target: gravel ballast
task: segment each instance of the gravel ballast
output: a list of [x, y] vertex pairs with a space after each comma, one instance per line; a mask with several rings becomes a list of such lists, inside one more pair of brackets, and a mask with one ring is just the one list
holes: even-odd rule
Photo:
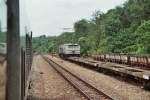
[[[93, 85], [112, 97], [116, 100], [150, 100], [150, 92], [143, 89], [141, 87], [130, 84], [124, 81], [121, 81], [113, 77], [100, 73], [87, 69], [75, 64], [71, 63], [67, 61], [61, 60], [63, 59], [53, 57], [53, 61], [54, 60], [61, 64], [62, 65], [66, 66], [64, 67], [66, 68], [74, 73], [78, 75], [89, 82], [90, 84], [94, 84]], [[48, 57], [52, 58], [52, 57], [48, 55]]]
[[79, 93], [63, 78], [51, 67], [50, 66], [41, 56], [37, 56], [33, 58], [35, 59], [34, 60], [32, 68], [31, 78], [30, 93], [29, 95], [35, 98], [44, 98], [50, 100], [52, 99], [57, 100], [84, 100], [84, 97]]

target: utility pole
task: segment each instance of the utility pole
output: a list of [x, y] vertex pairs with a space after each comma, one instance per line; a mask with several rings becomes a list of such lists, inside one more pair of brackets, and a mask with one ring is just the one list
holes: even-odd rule
[[21, 100], [21, 70], [20, 53], [20, 27], [19, 9], [19, 0], [7, 0], [7, 76], [6, 93], [6, 100]]

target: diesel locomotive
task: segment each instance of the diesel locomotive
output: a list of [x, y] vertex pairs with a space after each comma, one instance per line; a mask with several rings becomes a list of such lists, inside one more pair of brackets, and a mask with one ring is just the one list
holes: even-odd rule
[[68, 57], [75, 56], [79, 57], [80, 55], [80, 45], [78, 44], [69, 43], [67, 44], [63, 44], [59, 46], [59, 56], [62, 57]]

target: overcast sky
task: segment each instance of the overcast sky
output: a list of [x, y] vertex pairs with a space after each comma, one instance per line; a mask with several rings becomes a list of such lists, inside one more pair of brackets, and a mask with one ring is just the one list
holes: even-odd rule
[[0, 27], [2, 31], [6, 31], [6, 27], [7, 29], [6, 24], [6, 5], [4, 0], [0, 0]]
[[94, 11], [99, 10], [105, 12], [110, 9], [114, 8], [119, 5], [121, 5], [127, 0], [25, 0], [26, 7], [26, 11], [28, 15], [28, 22], [30, 22], [31, 29], [33, 30], [34, 34], [34, 36], [45, 35], [43, 34], [51, 36], [62, 34], [61, 33], [64, 31], [63, 28], [73, 28], [73, 23], [83, 18], [89, 19]]

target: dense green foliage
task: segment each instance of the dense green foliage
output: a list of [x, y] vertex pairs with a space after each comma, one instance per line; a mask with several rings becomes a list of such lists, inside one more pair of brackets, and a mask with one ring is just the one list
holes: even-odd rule
[[91, 20], [82, 19], [75, 23], [74, 26], [75, 32], [66, 32], [57, 37], [47, 37], [43, 36], [36, 38], [34, 38], [33, 43], [34, 51], [43, 52], [50, 52], [57, 51], [57, 49], [60, 44], [67, 43], [79, 43], [81, 46], [81, 50], [82, 54], [105, 53], [103, 52], [110, 53], [150, 53], [150, 43], [149, 45], [150, 39], [150, 0], [128, 0], [128, 1], [123, 4], [125, 5], [119, 6], [114, 9], [109, 10], [106, 14], [100, 11], [95, 12], [92, 17]]

